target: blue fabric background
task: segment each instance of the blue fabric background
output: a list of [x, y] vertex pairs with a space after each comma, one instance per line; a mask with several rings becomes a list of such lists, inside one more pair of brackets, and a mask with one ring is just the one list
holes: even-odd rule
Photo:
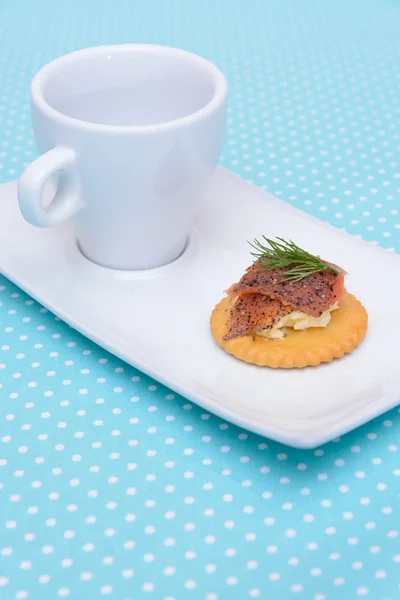
[[[210, 415], [88, 342], [0, 276], [0, 599], [110, 598], [117, 600], [162, 599], [241, 600], [245, 598], [327, 600], [367, 597], [373, 600], [394, 600], [400, 597], [399, 493], [400, 487], [399, 449], [400, 417], [397, 409], [316, 451], [296, 451], [247, 433]], [[126, 42], [154, 42], [188, 48], [215, 62], [225, 72], [230, 84], [230, 110], [226, 141], [221, 160], [224, 165], [286, 201], [374, 243], [400, 251], [399, 1], [395, 0], [248, 0], [142, 0], [0, 0], [0, 183], [16, 177], [36, 154], [30, 123], [29, 80], [42, 65], [58, 55], [89, 45]]]

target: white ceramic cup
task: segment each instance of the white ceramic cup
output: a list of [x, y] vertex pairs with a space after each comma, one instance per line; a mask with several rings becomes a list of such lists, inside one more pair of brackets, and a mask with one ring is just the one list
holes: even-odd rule
[[[21, 211], [27, 222], [40, 227], [49, 227], [73, 217], [78, 243], [84, 255], [98, 264], [117, 269], [146, 269], [161, 266], [175, 260], [184, 249], [195, 213], [205, 193], [219, 159], [226, 122], [227, 85], [224, 76], [213, 64], [194, 54], [181, 50], [162, 46], [129, 44], [89, 48], [71, 53], [53, 61], [40, 70], [34, 78], [31, 87], [33, 128], [40, 156], [26, 168], [19, 181], [18, 196]], [[46, 206], [43, 196], [47, 181], [57, 180], [55, 198]]]

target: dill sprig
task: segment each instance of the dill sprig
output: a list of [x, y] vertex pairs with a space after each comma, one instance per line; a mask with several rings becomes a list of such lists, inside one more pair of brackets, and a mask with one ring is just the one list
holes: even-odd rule
[[309, 276], [328, 269], [338, 275], [338, 270], [329, 264], [325, 263], [317, 256], [311, 254], [298, 246], [291, 240], [287, 241], [283, 238], [277, 237], [275, 241], [262, 236], [264, 241], [255, 240], [249, 243], [255, 251], [251, 253], [267, 270], [272, 270], [278, 268], [292, 267], [283, 273], [282, 281], [286, 281], [297, 282]]

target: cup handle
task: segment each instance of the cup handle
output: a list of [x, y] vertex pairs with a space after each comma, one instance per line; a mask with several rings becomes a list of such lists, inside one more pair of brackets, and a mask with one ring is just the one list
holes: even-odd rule
[[[42, 155], [27, 167], [19, 179], [17, 191], [19, 206], [23, 217], [31, 224], [40, 227], [51, 227], [71, 217], [82, 208], [79, 177], [76, 168], [76, 159], [74, 151], [68, 147], [57, 146]], [[54, 175], [58, 175], [57, 189], [53, 200], [45, 207], [43, 199], [44, 188], [49, 179]]]

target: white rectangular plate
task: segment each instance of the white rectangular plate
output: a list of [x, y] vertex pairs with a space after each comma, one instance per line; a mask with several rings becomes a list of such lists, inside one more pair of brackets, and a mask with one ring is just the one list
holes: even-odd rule
[[[109, 351], [210, 411], [240, 426], [294, 447], [311, 448], [328, 441], [362, 424], [396, 405], [400, 399], [400, 362], [398, 346], [400, 338], [400, 319], [396, 316], [400, 287], [400, 257], [337, 230], [264, 193], [223, 168], [219, 168], [193, 230], [187, 249], [179, 259], [166, 267], [146, 272], [124, 272], [105, 269], [86, 260], [76, 248], [71, 222], [45, 231], [24, 223], [17, 206], [15, 182], [0, 185], [0, 269], [7, 277], [73, 327]], [[228, 355], [215, 344], [210, 334], [209, 320], [212, 309], [223, 295], [223, 290], [240, 278], [251, 259], [246, 241], [262, 235], [290, 238], [310, 251], [344, 267], [348, 271], [347, 286], [366, 306], [370, 319], [369, 330], [361, 346], [350, 355], [326, 365], [298, 370], [275, 370], [247, 365]]]

